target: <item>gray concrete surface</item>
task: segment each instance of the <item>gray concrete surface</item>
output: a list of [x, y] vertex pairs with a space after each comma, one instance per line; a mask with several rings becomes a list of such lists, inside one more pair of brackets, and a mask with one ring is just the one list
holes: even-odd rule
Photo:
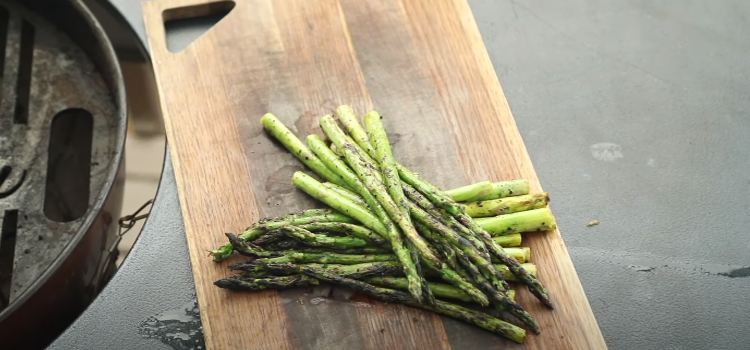
[[[750, 220], [745, 202], [750, 196], [749, 138], [750, 124], [750, 1], [713, 1], [648, 0], [614, 1], [573, 0], [564, 2], [545, 0], [511, 1], [469, 0], [508, 100], [544, 188], [552, 195], [552, 206], [578, 272], [610, 349], [747, 349], [750, 343], [750, 292], [750, 240], [746, 239]], [[110, 285], [76, 324], [53, 345], [53, 349], [170, 349], [185, 345], [165, 337], [147, 338], [141, 326], [152, 316], [162, 313], [161, 320], [182, 319], [184, 328], [167, 332], [174, 338], [198, 329], [191, 313], [178, 311], [194, 302], [192, 282], [171, 164], [168, 157], [154, 211], [137, 243]], [[144, 37], [137, 0], [112, 0]], [[593, 218], [602, 222], [596, 227], [585, 226]]]

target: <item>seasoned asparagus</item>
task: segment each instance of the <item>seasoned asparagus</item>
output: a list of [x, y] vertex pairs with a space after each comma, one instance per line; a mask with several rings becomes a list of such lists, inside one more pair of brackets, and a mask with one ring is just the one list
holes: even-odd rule
[[[491, 182], [491, 191], [482, 191], [481, 195], [477, 195], [463, 201], [480, 201], [489, 200], [506, 197], [524, 195], [529, 193], [529, 184], [528, 180], [522, 179], [513, 180], [496, 182]], [[455, 201], [460, 202], [462, 201], [456, 198], [456, 197], [463, 194], [461, 188], [458, 188], [445, 191], [447, 195], [452, 197]]]
[[[380, 221], [385, 231], [380, 234], [389, 241], [393, 250], [401, 260], [407, 273], [407, 277], [411, 282], [411, 293], [420, 293], [416, 300], [426, 300], [430, 303], [434, 298], [425, 286], [426, 282], [420, 272], [418, 262], [413, 260], [413, 252], [407, 246], [403, 241], [402, 236], [395, 224], [380, 202], [364, 184], [363, 179], [329, 149], [319, 137], [311, 136], [306, 139], [315, 153], [319, 155], [325, 164], [344, 179], [356, 193], [332, 183], [322, 184], [326, 187], [333, 187], [337, 189], [331, 191], [342, 197], [347, 199], [363, 208], [371, 210]], [[346, 107], [341, 111], [346, 112]]]
[[511, 197], [489, 200], [463, 203], [463, 207], [468, 215], [474, 218], [487, 217], [513, 213], [546, 207], [549, 200], [549, 195], [545, 192], [543, 193], [538, 193]]
[[408, 293], [386, 288], [377, 287], [365, 282], [350, 278], [329, 274], [319, 269], [291, 264], [275, 264], [284, 266], [268, 266], [269, 269], [276, 269], [284, 271], [296, 271], [329, 283], [347, 286], [359, 292], [385, 301], [402, 303], [435, 312], [473, 324], [522, 344], [525, 337], [525, 330], [510, 323], [501, 320], [482, 312], [473, 310], [439, 300], [435, 300], [435, 305], [431, 306], [418, 302]]
[[353, 237], [339, 237], [313, 233], [303, 228], [296, 226], [284, 226], [279, 229], [280, 231], [289, 236], [299, 240], [305, 244], [315, 247], [351, 248], [358, 248], [365, 247], [369, 245], [368, 241]]
[[[239, 239], [249, 241], [251, 241], [266, 233], [287, 225], [301, 225], [313, 223], [329, 222], [352, 223], [357, 223], [354, 219], [346, 215], [329, 210], [323, 212], [314, 212], [289, 215], [279, 219], [270, 219], [255, 224], [251, 226], [239, 235]], [[217, 262], [221, 261], [231, 256], [233, 249], [231, 243], [226, 243], [221, 247], [210, 252], [210, 256]]]
[[346, 187], [347, 185], [341, 177], [329, 170], [323, 162], [308, 149], [302, 141], [297, 138], [274, 114], [268, 113], [261, 118], [261, 123], [265, 129], [283, 144], [285, 148], [304, 164], [330, 182]]
[[519, 233], [543, 231], [550, 231], [556, 229], [556, 221], [549, 207], [508, 214], [500, 215], [493, 217], [475, 219], [476, 223], [482, 228], [494, 236], [499, 235], [503, 235], [513, 233]]

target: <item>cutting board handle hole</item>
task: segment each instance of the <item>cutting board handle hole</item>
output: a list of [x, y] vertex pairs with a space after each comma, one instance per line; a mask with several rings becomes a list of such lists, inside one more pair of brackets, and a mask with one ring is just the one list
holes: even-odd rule
[[162, 16], [164, 24], [166, 45], [168, 50], [173, 53], [179, 53], [189, 46], [213, 27], [232, 11], [235, 6], [235, 1], [218, 1], [209, 3], [176, 8], [167, 9], [163, 11]]

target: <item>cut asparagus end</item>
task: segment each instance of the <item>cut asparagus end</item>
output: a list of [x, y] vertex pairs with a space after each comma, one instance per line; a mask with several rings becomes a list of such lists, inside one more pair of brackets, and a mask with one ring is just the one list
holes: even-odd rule
[[[506, 252], [505, 253], [516, 260], [520, 263], [524, 263], [530, 261], [531, 251], [529, 247], [510, 247], [502, 249]], [[496, 261], [494, 257], [491, 260]]]
[[519, 247], [522, 243], [522, 235], [519, 233], [514, 233], [506, 235], [496, 236], [492, 238], [496, 243], [502, 247]]
[[541, 193], [531, 194], [488, 200], [470, 202], [462, 204], [468, 215], [475, 218], [488, 217], [519, 212], [524, 211], [543, 208], [547, 207], [549, 200], [548, 193], [545, 192]]
[[518, 233], [544, 231], [553, 231], [556, 227], [556, 221], [549, 207], [543, 208], [485, 218], [479, 218], [475, 219], [476, 223], [483, 229], [492, 235], [505, 235], [513, 233]]

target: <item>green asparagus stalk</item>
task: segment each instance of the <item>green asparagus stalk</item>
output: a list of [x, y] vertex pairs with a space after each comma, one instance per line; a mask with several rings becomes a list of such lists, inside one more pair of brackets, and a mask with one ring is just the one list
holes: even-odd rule
[[405, 203], [406, 197], [401, 186], [401, 181], [396, 168], [395, 162], [387, 135], [379, 113], [375, 111], [371, 111], [365, 115], [365, 120], [366, 130], [376, 154], [388, 193], [401, 211], [406, 219], [410, 221], [409, 211]]
[[335, 123], [335, 120], [330, 116], [325, 116], [320, 120], [320, 124], [326, 134], [337, 146], [342, 151], [347, 162], [364, 184], [368, 191], [372, 193], [394, 222], [400, 227], [404, 234], [420, 251], [423, 255], [432, 260], [439, 266], [439, 261], [429, 253], [426, 242], [420, 237], [414, 228], [409, 217], [400, 210], [399, 206], [389, 194], [384, 183], [383, 183], [381, 174], [372, 169], [373, 164], [367, 162], [350, 140]]
[[[487, 278], [497, 278], [500, 276], [492, 264], [488, 257], [484, 256], [476, 250], [472, 243], [465, 239], [430, 215], [425, 211], [415, 204], [411, 202], [407, 202], [413, 218], [424, 224], [445, 240], [448, 245], [460, 250], [465, 255], [483, 271], [488, 274]], [[508, 289], [507, 286], [503, 289]]]
[[[230, 233], [225, 234], [229, 240], [229, 244], [241, 255], [248, 256], [254, 258], [269, 258], [281, 256], [298, 256], [301, 258], [305, 256], [314, 257], [320, 257], [344, 255], [361, 256], [367, 254], [383, 254], [388, 253], [380, 249], [376, 250], [371, 250], [374, 248], [360, 248], [348, 249], [336, 252], [325, 251], [312, 249], [284, 251], [268, 251], [256, 246], [249, 242], [241, 240], [240, 238]], [[298, 253], [302, 255], [297, 255]]]
[[261, 123], [265, 129], [284, 145], [284, 147], [304, 164], [328, 181], [345, 187], [348, 185], [339, 176], [327, 168], [325, 164], [306, 147], [304, 143], [295, 136], [277, 117], [270, 113], [266, 113], [261, 119]]
[[[319, 285], [320, 283], [317, 279], [303, 274], [298, 274], [286, 276], [270, 276], [247, 278], [252, 273], [245, 273], [240, 276], [222, 279], [213, 283], [221, 288], [237, 291], [259, 291], [269, 289], [276, 289], [276, 290]], [[450, 285], [430, 282], [429, 287], [435, 296], [446, 299], [454, 299], [460, 301], [469, 303], [475, 301], [459, 289]], [[407, 278], [388, 276], [373, 276], [364, 278], [363, 281], [371, 284], [394, 289], [407, 290], [408, 286], [408, 282]], [[515, 291], [509, 289], [508, 298], [515, 300]], [[262, 271], [259, 276], [265, 273]]]
[[522, 235], [519, 233], [514, 233], [512, 234], [504, 235], [500, 236], [496, 236], [492, 238], [497, 244], [503, 247], [519, 247], [522, 243]]
[[[495, 266], [498, 271], [502, 274], [506, 281], [515, 282], [519, 282], [519, 280], [510, 270], [507, 265], [497, 264]], [[532, 263], [524, 263], [520, 265], [527, 271], [531, 274], [536, 275], [537, 273], [537, 266]]]
[[[477, 236], [486, 246], [491, 255], [494, 255], [499, 261], [508, 266], [515, 276], [527, 286], [532, 294], [549, 308], [553, 308], [547, 291], [534, 275], [530, 274], [522, 268], [519, 262], [506, 254], [503, 248], [493, 241], [489, 233], [476, 221], [467, 215], [461, 206], [447, 196], [436, 187], [428, 182], [421, 179], [415, 174], [401, 165], [398, 165], [401, 176], [403, 180], [413, 186], [432, 201], [455, 216], [457, 220], [477, 235]], [[532, 212], [546, 210], [548, 218], [553, 218], [549, 208], [544, 208], [509, 214], [505, 214], [510, 216], [525, 214], [529, 216], [533, 216]], [[503, 232], [508, 233], [519, 232], [517, 231], [510, 231], [506, 228]], [[490, 224], [497, 224], [497, 221], [489, 221]], [[541, 224], [549, 224], [549, 222], [541, 222]]]
[[298, 171], [293, 174], [292, 183], [312, 197], [317, 199], [329, 206], [342, 213], [353, 218], [361, 223], [368, 228], [386, 237], [385, 228], [381, 222], [367, 209], [355, 204], [337, 193], [329, 190], [316, 180], [303, 172]]
[[410, 185], [406, 183], [403, 183], [403, 188], [409, 199], [424, 210], [437, 219], [443, 224], [447, 226], [472, 243], [477, 250], [484, 258], [489, 259], [489, 254], [483, 242], [470, 230], [465, 226], [459, 222], [449, 213], [440, 207], [435, 206], [432, 202]]
[[546, 208], [549, 200], [549, 195], [545, 192], [497, 199], [465, 203], [463, 205], [465, 210], [468, 215], [474, 218], [487, 217], [513, 213], [535, 209]]
[[354, 141], [373, 159], [377, 159], [376, 151], [371, 142], [370, 136], [362, 127], [356, 114], [350, 106], [342, 105], [337, 108], [336, 113], [337, 116], [349, 133]]
[[342, 196], [328, 189], [311, 177], [301, 172], [296, 172], [293, 176], [292, 183], [313, 197], [322, 201], [337, 210], [341, 211], [350, 215], [361, 222], [367, 227], [376, 232], [390, 241], [392, 245], [394, 253], [398, 256], [403, 266], [406, 275], [412, 283], [410, 291], [417, 301], [424, 302], [422, 281], [425, 279], [419, 275], [414, 261], [412, 261], [409, 251], [403, 244], [397, 231], [393, 230], [388, 230], [384, 224], [368, 210], [348, 200]]
[[[441, 298], [453, 299], [469, 303], [474, 302], [474, 299], [461, 290], [451, 285], [439, 283], [430, 282], [429, 287], [435, 296]], [[375, 276], [363, 279], [366, 282], [372, 284], [390, 288], [403, 290], [406, 289], [407, 284], [407, 280], [403, 278], [391, 276]], [[515, 301], [515, 291], [510, 289], [507, 293], [508, 298]]]
[[[381, 174], [374, 169], [375, 165], [364, 159], [365, 154], [360, 152], [352, 141], [338, 126], [331, 115], [321, 117], [320, 124], [327, 136], [340, 150], [349, 165], [368, 191], [374, 195], [378, 203], [383, 207], [390, 218], [396, 223], [403, 233], [419, 252], [422, 258], [428, 260], [433, 266], [441, 266], [440, 261], [431, 252], [423, 238], [419, 236], [412, 224], [409, 216], [403, 213], [388, 192], [385, 185]], [[424, 300], [430, 303], [434, 300], [426, 287], [420, 286], [421, 291], [428, 294], [414, 298], [420, 301]]]
[[322, 234], [316, 234], [297, 226], [285, 226], [279, 229], [282, 233], [299, 240], [305, 244], [315, 247], [351, 248], [358, 248], [365, 247], [369, 245], [367, 241], [354, 237], [341, 237], [329, 236]]
[[[467, 281], [465, 277], [455, 271], [451, 271], [451, 265], [445, 266], [437, 265], [433, 262], [425, 261], [429, 267], [434, 269], [436, 271], [441, 271], [444, 273], [443, 278], [466, 292], [467, 294], [476, 298], [476, 301], [483, 305], [487, 305], [489, 301], [486, 298], [482, 293]], [[329, 184], [327, 188], [342, 194], [348, 192], [348, 191], [334, 184]], [[414, 222], [414, 224], [418, 224], [418, 222]], [[411, 252], [409, 253], [413, 254], [416, 252]], [[423, 256], [421, 260], [425, 260]], [[413, 257], [411, 261], [414, 261]]]
[[214, 285], [221, 288], [238, 291], [259, 291], [269, 289], [286, 289], [296, 287], [304, 287], [318, 285], [321, 283], [315, 278], [301, 274], [295, 274], [297, 275], [285, 276], [278, 276], [263, 278], [258, 278], [248, 279], [239, 277], [225, 278], [214, 282]]
[[268, 223], [276, 221], [287, 221], [305, 217], [314, 217], [327, 215], [337, 213], [333, 210], [329, 209], [319, 209], [308, 209], [299, 211], [294, 213], [290, 213], [279, 217], [270, 217], [264, 218], [255, 223], [254, 225], [259, 225]]
[[536, 333], [540, 333], [539, 325], [527, 311], [508, 297], [503, 290], [499, 290], [491, 286], [490, 282], [485, 279], [480, 272], [465, 255], [457, 254], [457, 259], [460, 264], [477, 281], [480, 286], [495, 304], [496, 307], [501, 311], [507, 311], [509, 312], [529, 327]]
[[428, 198], [432, 202], [440, 206], [454, 216], [464, 213], [463, 208], [454, 201], [451, 197], [447, 195], [437, 187], [430, 183], [420, 178], [418, 175], [402, 165], [397, 163], [397, 169], [402, 180], [413, 187]]
[[418, 260], [414, 260], [414, 254], [404, 242], [401, 235], [392, 219], [374, 194], [368, 190], [363, 181], [352, 169], [331, 151], [319, 137], [313, 136], [307, 138], [309, 145], [328, 167], [342, 177], [356, 193], [329, 182], [325, 187], [336, 187], [332, 191], [358, 205], [371, 210], [380, 221], [384, 227], [383, 237], [389, 241], [393, 250], [403, 263], [405, 269], [411, 271], [407, 276], [412, 282], [412, 288], [410, 292], [415, 293], [419, 290], [421, 295], [417, 300], [430, 302], [434, 300], [426, 286], [426, 282], [420, 271]]
[[500, 247], [496, 242], [491, 239], [486, 239], [487, 246], [491, 254], [498, 258], [499, 262], [507, 266], [510, 271], [516, 276], [518, 280], [526, 285], [531, 293], [546, 306], [551, 309], [553, 308], [549, 295], [545, 287], [540, 283], [536, 277], [523, 267], [519, 261], [511, 257], [505, 252], [504, 248]]
[[519, 233], [543, 231], [550, 231], [556, 229], [556, 220], [549, 208], [540, 208], [516, 213], [500, 215], [494, 217], [482, 218], [477, 218], [475, 221], [480, 227], [494, 236], [499, 235], [504, 235], [512, 233]]
[[[239, 239], [247, 241], [252, 241], [261, 236], [280, 227], [288, 225], [300, 225], [325, 222], [356, 223], [354, 219], [346, 215], [329, 210], [327, 210], [321, 215], [311, 215], [314, 214], [321, 214], [321, 212], [307, 212], [296, 215], [288, 215], [281, 219], [267, 220], [251, 226], [239, 235]], [[233, 252], [233, 247], [229, 242], [219, 248], [210, 252], [210, 256], [212, 256], [214, 261], [219, 262], [229, 257]]]
[[[252, 257], [258, 260], [267, 258], [269, 262], [281, 263], [290, 262], [296, 263], [349, 264], [356, 264], [372, 262], [399, 261], [394, 254], [347, 254], [328, 252], [309, 252], [287, 251], [266, 251], [257, 249], [247, 242], [242, 240], [230, 233], [226, 233], [230, 241], [240, 255]], [[246, 263], [237, 263], [230, 266], [230, 268], [242, 266]]]
[[371, 254], [389, 254], [393, 252], [389, 249], [378, 247], [349, 248], [345, 249], [335, 248], [317, 248], [305, 246], [297, 247], [296, 246], [295, 250], [303, 253], [324, 253], [328, 252], [342, 254], [352, 254], [356, 255]]
[[519, 343], [522, 343], [525, 337], [525, 330], [510, 323], [501, 320], [482, 312], [473, 310], [439, 300], [435, 300], [435, 305], [431, 306], [418, 302], [408, 293], [386, 288], [378, 287], [368, 283], [349, 278], [328, 274], [318, 269], [298, 265], [292, 269], [318, 279], [318, 280], [334, 284], [343, 285], [352, 288], [356, 291], [381, 300], [389, 302], [396, 302], [420, 308], [458, 319], [471, 324], [475, 325]]
[[314, 232], [328, 232], [343, 233], [349, 236], [358, 238], [374, 244], [376, 246], [381, 246], [388, 243], [388, 241], [372, 231], [362, 226], [353, 224], [333, 222], [325, 222], [323, 223], [315, 223], [302, 225], [298, 225], [298, 227]]
[[524, 195], [529, 193], [529, 184], [528, 180], [522, 179], [516, 179], [518, 180], [513, 180], [497, 182], [491, 182], [491, 191], [484, 191], [475, 196], [464, 199], [459, 197], [465, 193], [459, 188], [445, 191], [448, 196], [452, 197], [454, 201], [458, 202], [467, 201], [480, 201], [489, 200], [506, 197]]
[[342, 264], [324, 264], [314, 263], [302, 264], [269, 262], [268, 259], [260, 259], [249, 262], [242, 266], [243, 275], [248, 276], [257, 276], [259, 272], [265, 273], [265, 276], [280, 276], [298, 274], [301, 268], [307, 268], [314, 269], [332, 275], [356, 279], [363, 279], [367, 277], [384, 275], [388, 276], [402, 273], [401, 265], [396, 261], [386, 262], [372, 262], [348, 265]]

